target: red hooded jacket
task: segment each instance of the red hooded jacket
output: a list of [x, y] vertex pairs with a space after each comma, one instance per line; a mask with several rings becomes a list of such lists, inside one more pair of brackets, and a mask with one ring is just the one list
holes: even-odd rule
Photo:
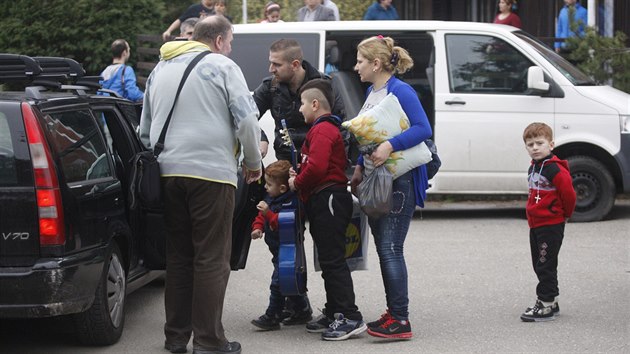
[[563, 223], [568, 218], [572, 215], [576, 204], [576, 194], [572, 184], [572, 178], [570, 174], [568, 164], [566, 160], [561, 160], [553, 154], [539, 161], [532, 160], [531, 166], [529, 167], [528, 174], [529, 193], [526, 208], [527, 217], [530, 228]]
[[337, 185], [346, 186], [348, 181], [345, 171], [347, 160], [344, 143], [338, 127], [326, 119], [339, 119], [334, 116], [323, 116], [317, 119], [306, 135], [306, 139], [301, 149], [301, 162], [300, 171], [294, 182], [299, 194], [300, 198], [303, 202], [307, 201], [310, 195], [318, 192], [329, 186]]

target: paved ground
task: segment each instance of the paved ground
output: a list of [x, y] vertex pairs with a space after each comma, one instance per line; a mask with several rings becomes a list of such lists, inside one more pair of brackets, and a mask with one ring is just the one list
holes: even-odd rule
[[[630, 348], [630, 199], [619, 199], [610, 220], [594, 223], [568, 224], [560, 260], [561, 313], [556, 321], [544, 323], [522, 323], [519, 314], [534, 301], [536, 280], [530, 264], [527, 226], [521, 201], [430, 202], [425, 211], [416, 213], [406, 244], [406, 254], [410, 277], [410, 307], [414, 338], [409, 341], [384, 341], [366, 335], [343, 342], [327, 342], [297, 326], [274, 332], [259, 332], [248, 322], [264, 312], [268, 295], [268, 281], [271, 269], [265, 244], [260, 240], [253, 245], [246, 270], [232, 273], [224, 315], [228, 337], [243, 344], [243, 353], [495, 353], [522, 352], [573, 353], [629, 353]], [[125, 332], [119, 344], [104, 348], [87, 348], [79, 346], [63, 328], [46, 326], [40, 322], [1, 322], [0, 353], [168, 353], [162, 349], [163, 304], [162, 285], [158, 280], [128, 297]], [[376, 256], [372, 246], [369, 255], [370, 270], [353, 273], [358, 304], [366, 319], [373, 320], [385, 310], [384, 295]], [[323, 281], [317, 272], [309, 271], [309, 295], [314, 307], [324, 304]], [[307, 249], [311, 249], [312, 243], [307, 235]], [[310, 266], [312, 255], [308, 254]]]

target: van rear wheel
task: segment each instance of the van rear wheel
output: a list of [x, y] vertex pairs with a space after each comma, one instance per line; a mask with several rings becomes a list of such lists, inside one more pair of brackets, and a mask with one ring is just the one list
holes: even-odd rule
[[570, 221], [583, 222], [598, 221], [603, 219], [613, 208], [616, 193], [614, 181], [611, 174], [603, 164], [591, 157], [585, 156], [575, 156], [567, 158], [577, 198], [575, 211]]
[[115, 242], [113, 242], [96, 292], [94, 301], [91, 307], [85, 312], [74, 315], [75, 324], [79, 340], [84, 344], [89, 345], [110, 345], [116, 343], [121, 336], [124, 324], [124, 309], [126, 293], [126, 284], [127, 280], [125, 270], [122, 263], [123, 261], [119, 248]]

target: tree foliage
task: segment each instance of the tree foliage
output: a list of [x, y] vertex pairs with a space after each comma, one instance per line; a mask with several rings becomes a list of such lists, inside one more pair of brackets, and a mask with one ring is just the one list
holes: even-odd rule
[[36, 56], [56, 56], [73, 58], [82, 64], [89, 75], [98, 75], [112, 60], [110, 45], [116, 38], [123, 38], [129, 41], [132, 51], [135, 46], [135, 35], [142, 33], [162, 33], [164, 6], [159, 2], [148, 0], [72, 0], [44, 0], [42, 1], [21, 1], [5, 2], [0, 9], [0, 47], [3, 52]]
[[568, 57], [571, 61], [575, 62], [582, 71], [598, 82], [603, 83], [612, 83], [612, 86], [625, 92], [630, 93], [630, 56], [630, 48], [625, 47], [627, 37], [623, 32], [619, 31], [612, 37], [603, 37], [598, 34], [595, 28], [590, 27], [585, 30], [585, 35], [581, 37], [571, 37], [566, 40], [569, 51]]

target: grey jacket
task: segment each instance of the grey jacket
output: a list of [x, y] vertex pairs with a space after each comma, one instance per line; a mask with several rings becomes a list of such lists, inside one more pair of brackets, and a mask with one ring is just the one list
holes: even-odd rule
[[[159, 155], [159, 159], [162, 176], [173, 176], [194, 178], [237, 186], [237, 168], [241, 151], [243, 155], [243, 162], [249, 169], [256, 170], [261, 167], [261, 157], [258, 145], [260, 138], [260, 127], [258, 123], [258, 109], [250, 93], [240, 68], [230, 59], [220, 54], [211, 53], [201, 60], [193, 70], [184, 85], [175, 107], [171, 121], [167, 131], [163, 152]], [[143, 143], [149, 147], [155, 145], [173, 103], [174, 96], [186, 66], [199, 52], [190, 50], [158, 63], [147, 81], [144, 103], [140, 124], [140, 136]], [[169, 41], [165, 46], [177, 46], [182, 44]]]
[[[314, 21], [335, 21], [335, 16], [333, 10], [327, 7], [321, 5], [317, 5], [319, 6], [313, 11], [315, 12], [314, 17]], [[303, 22], [309, 10], [306, 5], [298, 10], [298, 21]]]

